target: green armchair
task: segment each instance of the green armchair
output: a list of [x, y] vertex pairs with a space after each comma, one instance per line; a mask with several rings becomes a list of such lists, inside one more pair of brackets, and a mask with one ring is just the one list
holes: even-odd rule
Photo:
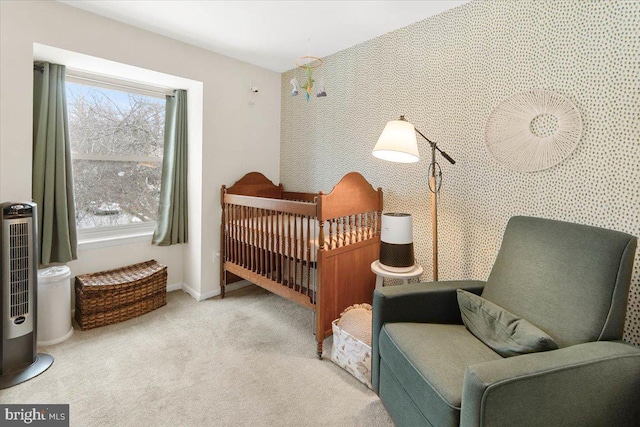
[[[637, 238], [627, 234], [594, 227], [531, 217], [514, 217], [508, 222], [497, 258], [487, 281], [450, 281], [423, 283], [386, 287], [375, 291], [373, 300], [372, 375], [373, 387], [398, 426], [640, 426], [640, 348], [621, 342]], [[558, 349], [503, 358], [477, 338], [463, 325], [456, 294], [456, 289], [464, 289], [496, 304], [544, 331], [557, 343]]]

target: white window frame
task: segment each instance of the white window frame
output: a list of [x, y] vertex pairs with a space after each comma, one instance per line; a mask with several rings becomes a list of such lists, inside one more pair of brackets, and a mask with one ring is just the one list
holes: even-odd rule
[[[78, 241], [78, 250], [89, 250], [126, 244], [149, 242], [155, 230], [157, 221], [147, 221], [149, 222], [112, 226], [100, 227], [85, 229], [79, 229], [77, 233]], [[93, 74], [78, 70], [67, 68], [66, 81], [84, 85], [117, 90], [165, 99], [166, 95], [173, 95], [174, 89], [133, 82], [102, 75]], [[159, 157], [124, 155], [106, 155], [79, 153], [72, 153], [72, 159], [85, 160], [156, 162], [162, 163], [163, 158]]]

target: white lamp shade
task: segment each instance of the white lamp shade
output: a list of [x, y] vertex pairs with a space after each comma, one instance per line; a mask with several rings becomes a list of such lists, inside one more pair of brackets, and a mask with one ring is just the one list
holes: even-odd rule
[[404, 163], [410, 163], [419, 161], [419, 155], [415, 130], [412, 124], [403, 120], [397, 120], [393, 121], [389, 121], [385, 127], [376, 144], [372, 153], [376, 157], [385, 160]]

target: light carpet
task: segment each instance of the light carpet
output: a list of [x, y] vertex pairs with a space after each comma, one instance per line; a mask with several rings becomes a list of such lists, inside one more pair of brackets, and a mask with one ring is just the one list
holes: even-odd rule
[[39, 349], [54, 356], [55, 362], [49, 370], [28, 382], [0, 392], [1, 403], [69, 403], [71, 426], [393, 426], [392, 422], [376, 394], [330, 360], [331, 338], [325, 340], [324, 360], [319, 360], [315, 354], [315, 339], [312, 333], [312, 311], [252, 285], [229, 294], [223, 299], [215, 298], [198, 303], [182, 291], [169, 292], [167, 306], [133, 320], [88, 331], [76, 330], [70, 339], [57, 345]]

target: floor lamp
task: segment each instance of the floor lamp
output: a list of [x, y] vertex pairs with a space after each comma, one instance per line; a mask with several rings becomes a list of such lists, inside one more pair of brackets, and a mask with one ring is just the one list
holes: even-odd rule
[[419, 161], [419, 153], [417, 143], [416, 132], [430, 144], [431, 150], [431, 162], [429, 168], [429, 186], [431, 197], [432, 245], [433, 249], [433, 280], [438, 281], [438, 242], [437, 219], [437, 201], [440, 188], [442, 173], [440, 167], [435, 158], [437, 151], [452, 164], [456, 163], [448, 154], [438, 148], [436, 143], [430, 140], [410, 123], [409, 123], [402, 114], [398, 120], [388, 122], [377, 142], [372, 153], [375, 157], [393, 162], [410, 163]]

